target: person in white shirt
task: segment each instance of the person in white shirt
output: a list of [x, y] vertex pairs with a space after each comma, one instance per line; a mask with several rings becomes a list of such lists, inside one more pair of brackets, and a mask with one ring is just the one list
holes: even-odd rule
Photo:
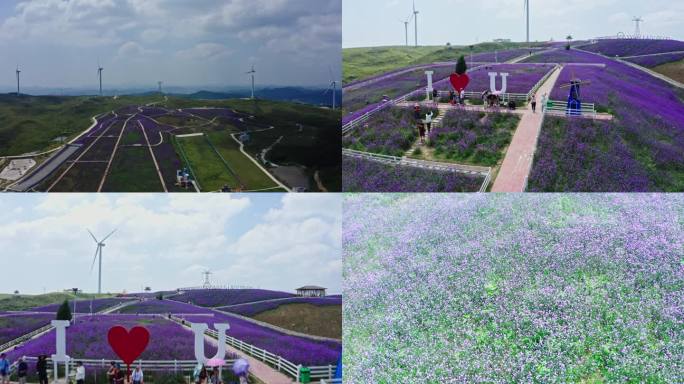
[[85, 367], [84, 367], [82, 362], [78, 360], [77, 364], [76, 373], [76, 378], [75, 376], [76, 382], [78, 384], [84, 384], [85, 380]]
[[140, 365], [136, 367], [136, 368], [132, 374], [131, 379], [133, 384], [143, 384], [144, 382], [143, 378], [144, 378], [143, 372]]

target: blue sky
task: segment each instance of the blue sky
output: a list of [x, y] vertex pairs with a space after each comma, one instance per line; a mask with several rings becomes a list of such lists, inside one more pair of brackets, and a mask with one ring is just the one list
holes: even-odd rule
[[211, 280], [224, 285], [242, 285], [288, 291], [307, 284], [323, 285], [333, 293], [341, 292], [341, 196], [334, 194], [248, 194], [243, 195], [75, 194], [24, 195], [6, 194], [0, 201], [0, 242], [3, 248], [0, 254], [0, 293], [10, 293], [17, 289], [23, 293], [39, 293], [78, 287], [88, 292], [97, 291], [97, 272], [90, 270], [96, 246], [85, 229], [91, 229], [99, 239], [114, 229], [119, 229], [106, 243], [103, 253], [103, 292], [137, 291], [148, 285], [157, 290], [200, 285], [202, 281], [201, 271], [209, 269], [215, 272]]
[[326, 85], [330, 82], [329, 66], [339, 78], [341, 71], [341, 0], [25, 0], [1, 0], [0, 8], [0, 89], [16, 85], [14, 69], [18, 63], [22, 70], [22, 82], [27, 87], [37, 86], [61, 88], [96, 86], [98, 58], [104, 68], [103, 79], [105, 86], [149, 86], [155, 89], [158, 79], [170, 86], [223, 85], [249, 85], [247, 72], [253, 62], [256, 66], [258, 85]]
[[[684, 41], [684, 1], [662, 0], [530, 0], [530, 28], [531, 40], [563, 39], [569, 34], [579, 38], [589, 38], [612, 35], [622, 32], [632, 34], [634, 30], [634, 23], [630, 20], [635, 16], [641, 16], [645, 21], [641, 26], [642, 34], [667, 36]], [[509, 38], [515, 41], [525, 41], [524, 0], [491, 0], [483, 1], [461, 0], [416, 0], [416, 7], [418, 11], [419, 45], [441, 45], [447, 42], [458, 45], [487, 41], [497, 38]], [[408, 18], [412, 10], [412, 0], [343, 0], [343, 47], [403, 45], [405, 41], [404, 24], [400, 21]], [[409, 39], [412, 45], [414, 23], [410, 23]]]

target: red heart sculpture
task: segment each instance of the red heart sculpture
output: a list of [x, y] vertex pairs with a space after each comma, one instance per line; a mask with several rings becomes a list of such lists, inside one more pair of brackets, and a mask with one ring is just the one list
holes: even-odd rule
[[115, 353], [123, 360], [126, 365], [131, 365], [142, 353], [146, 348], [149, 342], [150, 335], [146, 328], [137, 326], [128, 331], [123, 326], [115, 326], [110, 329], [108, 333], [108, 342]]
[[464, 74], [460, 75], [456, 73], [454, 73], [450, 75], [450, 82], [454, 89], [459, 92], [467, 87], [468, 83], [469, 83], [469, 79], [468, 75], [464, 73]]

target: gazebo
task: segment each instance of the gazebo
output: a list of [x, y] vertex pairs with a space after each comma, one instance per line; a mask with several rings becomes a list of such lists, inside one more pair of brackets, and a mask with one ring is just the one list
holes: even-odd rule
[[322, 297], [326, 296], [326, 288], [318, 286], [308, 285], [296, 289], [298, 296], [307, 297]]

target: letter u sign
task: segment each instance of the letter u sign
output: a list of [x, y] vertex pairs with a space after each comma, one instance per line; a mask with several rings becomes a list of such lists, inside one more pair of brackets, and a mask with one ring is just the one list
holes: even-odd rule
[[[509, 74], [510, 73], [502, 73], [490, 72], [488, 73], [490, 80], [490, 91], [494, 93], [498, 92], [502, 93], [506, 93], [507, 87], [507, 78]], [[501, 75], [502, 79], [502, 86], [501, 90], [497, 90], [496, 87], [496, 79], [497, 75]]]
[[[204, 363], [208, 360], [205, 355], [204, 346], [204, 332], [208, 329], [208, 325], [204, 323], [192, 323], [191, 328], [195, 336], [195, 356], [198, 362]], [[226, 352], [226, 331], [230, 328], [229, 324], [221, 324], [215, 323], [214, 327], [218, 332], [218, 349], [216, 355], [212, 358], [224, 359]]]

